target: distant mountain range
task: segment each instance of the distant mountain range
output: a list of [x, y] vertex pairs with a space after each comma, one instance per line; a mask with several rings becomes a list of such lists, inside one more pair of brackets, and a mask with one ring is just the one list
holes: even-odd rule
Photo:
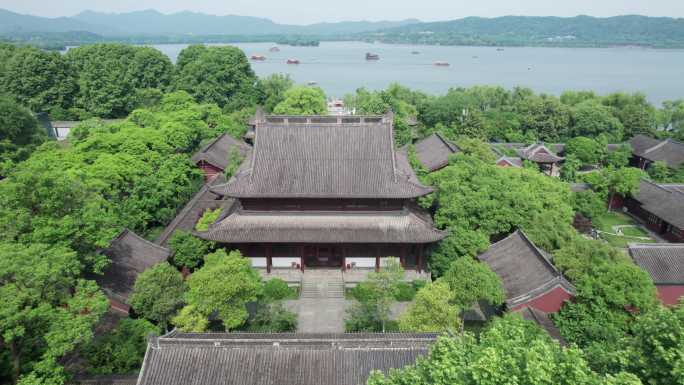
[[631, 45], [661, 47], [684, 47], [684, 18], [652, 17], [628, 15], [604, 18], [581, 16], [567, 18], [555, 17], [539, 17], [509, 16], [493, 18], [471, 17], [449, 21], [414, 24], [365, 33], [364, 39], [391, 43], [406, 43], [450, 45], [501, 45], [570, 46], [594, 46]]
[[310, 35], [333, 35], [362, 33], [419, 23], [419, 20], [411, 19], [400, 21], [380, 21], [376, 22], [360, 21], [349, 21], [334, 23], [320, 23], [303, 26], [280, 24], [264, 18], [231, 15], [219, 16], [190, 12], [181, 12], [167, 15], [154, 10], [150, 10], [124, 13], [104, 13], [85, 11], [73, 17], [47, 18], [20, 14], [5, 10], [0, 10], [0, 35], [17, 34], [78, 31], [94, 33], [104, 36], [158, 35], [277, 35], [287, 34]]
[[590, 47], [623, 46], [641, 46], [665, 48], [684, 48], [684, 19], [678, 18], [635, 16], [620, 16], [605, 18], [578, 16], [570, 18], [510, 16], [491, 18], [470, 17], [456, 20], [424, 23], [414, 19], [399, 21], [352, 21], [332, 23], [320, 23], [302, 26], [276, 23], [269, 19], [237, 15], [217, 16], [186, 11], [167, 15], [154, 10], [114, 14], [86, 11], [72, 17], [48, 18], [20, 14], [0, 9], [0, 36], [8, 40], [38, 45], [42, 42], [58, 47], [104, 41], [144, 44], [161, 43], [185, 43], [255, 41], [275, 41], [279, 36], [290, 35], [306, 36], [313, 40], [362, 40], [374, 42], [443, 45], [531, 46]]

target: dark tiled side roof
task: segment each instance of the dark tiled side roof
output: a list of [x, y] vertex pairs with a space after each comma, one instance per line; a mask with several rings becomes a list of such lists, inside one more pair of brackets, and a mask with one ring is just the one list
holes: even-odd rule
[[572, 192], [580, 192], [587, 191], [591, 189], [591, 185], [588, 183], [570, 183], [570, 188]]
[[535, 308], [529, 307], [526, 306], [516, 311], [518, 313], [526, 320], [534, 322], [548, 333], [550, 337], [551, 337], [559, 342], [561, 346], [565, 346], [566, 342], [562, 336], [558, 328], [554, 324], [547, 313], [542, 311]]
[[246, 385], [263, 385], [268, 384], [291, 385], [363, 385], [372, 370], [379, 370], [386, 373], [391, 369], [413, 364], [418, 357], [427, 354], [429, 345], [437, 338], [434, 334], [349, 334], [327, 335], [287, 334], [246, 334], [178, 335], [153, 339], [149, 342], [138, 385], [217, 385], [221, 384]]
[[248, 144], [234, 138], [228, 134], [224, 133], [204, 146], [201, 150], [192, 157], [193, 164], [203, 161], [222, 170], [226, 168], [228, 164], [228, 159], [230, 152], [233, 148], [237, 148], [240, 154], [244, 157], [248, 156], [251, 151], [251, 147]]
[[684, 143], [679, 142], [672, 139], [658, 140], [642, 135], [638, 135], [630, 140], [630, 145], [632, 146], [633, 152], [636, 155], [654, 162], [657, 161], [664, 161], [670, 168], [678, 168], [684, 161]]
[[540, 143], [536, 143], [518, 150], [519, 157], [538, 163], [555, 163], [565, 159], [556, 155], [546, 146]]
[[214, 179], [203, 185], [200, 189], [186, 205], [180, 210], [176, 216], [167, 226], [155, 241], [155, 243], [165, 246], [175, 231], [178, 230], [189, 232], [193, 231], [196, 223], [207, 209], [214, 209], [220, 207], [224, 202], [220, 200], [220, 196], [211, 191], [211, 187], [226, 182], [225, 178], [222, 174], [218, 174]]
[[445, 139], [439, 133], [435, 133], [419, 141], [414, 144], [417, 157], [423, 166], [430, 172], [440, 169], [448, 165], [450, 155], [460, 151], [456, 146]]
[[[245, 197], [277, 198], [284, 197], [313, 198], [411, 198], [429, 194], [433, 189], [410, 181], [407, 177], [397, 170], [393, 141], [392, 124], [388, 117], [365, 118], [353, 117], [266, 117], [267, 122], [257, 126], [251, 168], [235, 175], [235, 179], [215, 189], [224, 195], [238, 198]], [[327, 123], [327, 118], [334, 119], [336, 123]], [[363, 119], [364, 123], [346, 122]], [[298, 123], [307, 119], [312, 123]]]
[[681, 229], [684, 229], [684, 185], [680, 184], [657, 184], [643, 179], [640, 184], [639, 191], [634, 198], [641, 203], [643, 209], [657, 216], [663, 220]]
[[565, 280], [557, 269], [551, 263], [545, 253], [535, 246], [522, 231], [518, 230], [506, 238], [491, 245], [489, 249], [477, 258], [486, 263], [501, 279], [506, 296], [506, 300], [509, 307], [528, 301], [546, 292], [559, 285], [569, 292], [573, 293], [574, 289], [570, 283]]
[[111, 242], [108, 248], [101, 252], [111, 259], [111, 263], [102, 276], [94, 276], [99, 285], [107, 295], [121, 302], [126, 302], [138, 275], [148, 268], [166, 260], [171, 252], [165, 248], [146, 240], [126, 228]]
[[196, 234], [201, 238], [224, 243], [279, 242], [353, 243], [430, 243], [443, 239], [447, 233], [435, 229], [430, 219], [419, 213], [417, 208], [408, 208], [401, 211], [345, 212], [316, 212], [306, 211], [296, 212], [274, 211], [265, 212], [243, 211], [237, 202], [233, 207], [225, 211], [217, 223], [210, 227], [208, 231]]
[[631, 244], [629, 247], [629, 253], [636, 264], [649, 273], [655, 284], [663, 284], [684, 285], [684, 244]]
[[518, 157], [511, 157], [503, 156], [496, 160], [496, 164], [498, 164], [502, 162], [502, 161], [508, 164], [513, 167], [522, 167], [523, 165], [522, 159]]

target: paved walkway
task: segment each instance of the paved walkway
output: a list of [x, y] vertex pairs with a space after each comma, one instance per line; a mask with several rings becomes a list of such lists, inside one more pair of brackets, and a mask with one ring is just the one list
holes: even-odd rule
[[298, 314], [298, 323], [297, 332], [304, 333], [342, 333], [345, 331], [344, 320], [346, 316], [346, 309], [351, 305], [351, 301], [348, 301], [343, 298], [307, 298], [305, 299], [287, 301], [286, 305], [288, 309]]

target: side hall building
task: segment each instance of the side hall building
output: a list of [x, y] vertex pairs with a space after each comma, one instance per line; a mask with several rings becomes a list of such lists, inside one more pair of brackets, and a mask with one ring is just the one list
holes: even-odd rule
[[247, 137], [253, 144], [253, 150], [227, 183], [211, 187], [212, 192], [223, 197], [223, 211], [217, 221], [206, 232], [196, 233], [201, 238], [223, 244], [228, 248], [237, 249], [252, 260], [252, 265], [270, 272], [274, 269], [304, 270], [314, 268], [332, 268], [344, 271], [359, 269], [379, 269], [386, 257], [398, 257], [405, 269], [420, 272], [425, 268], [425, 246], [443, 239], [446, 234], [435, 228], [429, 215], [416, 204], [415, 199], [433, 191], [421, 184], [411, 168], [405, 154], [395, 150], [393, 138], [393, 115], [377, 116], [267, 116], [257, 112]]

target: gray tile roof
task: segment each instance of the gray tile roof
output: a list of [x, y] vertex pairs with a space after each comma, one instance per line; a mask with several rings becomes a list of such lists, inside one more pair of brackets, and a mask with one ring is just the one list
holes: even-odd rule
[[643, 179], [640, 184], [639, 191], [634, 198], [640, 202], [643, 209], [655, 215], [680, 229], [684, 229], [684, 184], [657, 184]]
[[391, 369], [415, 363], [417, 358], [426, 354], [429, 346], [436, 338], [436, 334], [349, 334], [327, 335], [295, 334], [213, 334], [204, 335], [194, 334], [158, 338], [150, 341], [139, 378], [138, 385], [311, 385], [363, 385], [372, 370], [379, 370], [386, 373]]
[[248, 144], [240, 140], [234, 138], [228, 134], [224, 133], [207, 144], [191, 158], [194, 164], [203, 161], [224, 171], [228, 164], [228, 159], [231, 149], [237, 148], [239, 153], [244, 157], [248, 157], [252, 149]]
[[267, 117], [265, 123], [257, 123], [254, 148], [251, 159], [251, 167], [236, 174], [235, 179], [213, 189], [223, 195], [240, 198], [245, 197], [278, 198], [285, 197], [318, 198], [411, 198], [429, 194], [433, 189], [413, 182], [397, 168], [393, 140], [392, 117], [320, 117]]
[[154, 242], [165, 247], [168, 241], [176, 230], [180, 230], [188, 232], [193, 231], [196, 223], [207, 209], [214, 209], [222, 206], [226, 203], [221, 200], [219, 195], [209, 190], [212, 187], [226, 182], [224, 174], [218, 174], [215, 178], [204, 184], [188, 203], [179, 211], [174, 219], [168, 224], [164, 230]]
[[518, 157], [513, 157], [503, 156], [496, 160], [495, 164], [498, 164], [503, 161], [513, 167], [522, 167], [523, 165], [522, 159]]
[[414, 146], [417, 157], [423, 166], [430, 172], [432, 172], [448, 165], [450, 155], [460, 151], [457, 146], [444, 139], [439, 133], [433, 133], [433, 134], [415, 143]]
[[548, 147], [541, 143], [535, 143], [525, 147], [517, 150], [520, 157], [527, 160], [538, 163], [555, 163], [560, 161], [564, 159], [564, 158], [558, 156], [551, 151]]
[[664, 161], [670, 168], [678, 168], [684, 161], [684, 143], [679, 142], [672, 139], [658, 140], [642, 135], [638, 135], [630, 140], [630, 145], [632, 146], [633, 152], [636, 155], [654, 162], [657, 161]]
[[559, 342], [561, 346], [565, 346], [566, 342], [562, 336], [559, 330], [555, 325], [547, 313], [532, 307], [526, 306], [516, 311], [519, 314], [525, 319], [533, 322], [546, 331], [549, 335], [551, 337]]
[[655, 284], [663, 284], [684, 285], [684, 244], [629, 244], [629, 253], [636, 264], [649, 273]]
[[138, 275], [148, 268], [166, 260], [170, 254], [169, 250], [144, 239], [128, 229], [124, 229], [110, 244], [108, 248], [101, 252], [111, 259], [111, 263], [102, 275], [98, 275], [94, 277], [99, 285], [108, 296], [121, 302], [126, 303]]
[[507, 306], [512, 307], [525, 302], [541, 295], [556, 287], [560, 286], [570, 293], [574, 293], [574, 287], [563, 278], [561, 274], [550, 261], [547, 255], [533, 244], [522, 231], [518, 230], [505, 238], [491, 245], [489, 249], [477, 258], [486, 263], [501, 279], [506, 296]]
[[208, 231], [196, 234], [201, 238], [224, 243], [277, 242], [353, 243], [430, 243], [443, 239], [447, 233], [435, 229], [428, 215], [422, 215], [419, 208], [412, 207], [399, 211], [344, 212], [280, 211], [244, 211], [236, 200], [234, 205], [226, 211], [215, 225], [210, 226]]

